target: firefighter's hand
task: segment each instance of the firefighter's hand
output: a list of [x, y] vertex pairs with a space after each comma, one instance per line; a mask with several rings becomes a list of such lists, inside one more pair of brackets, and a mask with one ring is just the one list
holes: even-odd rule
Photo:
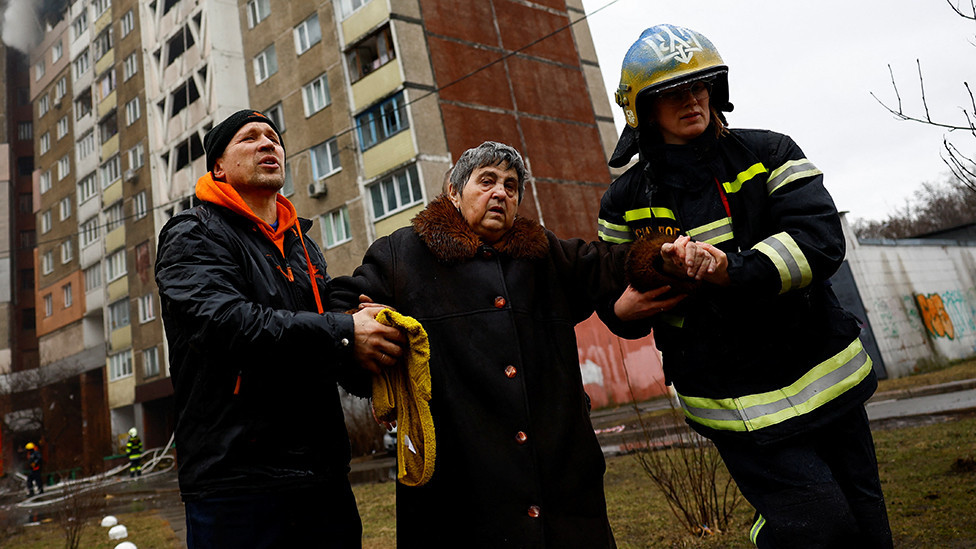
[[359, 298], [359, 302], [358, 309], [361, 310], [372, 307], [376, 307], [380, 309], [387, 308], [396, 311], [394, 307], [374, 302], [370, 297], [364, 294], [360, 294]]
[[685, 276], [698, 280], [702, 280], [715, 259], [703, 246], [704, 243], [695, 242], [686, 236], [680, 236], [672, 243], [666, 243], [661, 246], [664, 271], [673, 276]]
[[721, 286], [726, 287], [731, 284], [730, 278], [728, 274], [728, 257], [723, 251], [707, 243], [699, 243], [699, 247], [712, 257], [712, 261], [708, 266], [702, 279], [708, 282]]
[[353, 314], [355, 335], [355, 340], [353, 352], [354, 356], [361, 366], [374, 373], [380, 373], [381, 369], [393, 366], [404, 353], [406, 344], [406, 337], [399, 329], [379, 323], [374, 317], [383, 309], [376, 305], [361, 309]]
[[686, 298], [687, 293], [664, 299], [660, 298], [670, 290], [671, 286], [664, 286], [641, 293], [629, 285], [614, 305], [614, 314], [622, 321], [631, 321], [645, 319], [672, 309], [679, 303]]

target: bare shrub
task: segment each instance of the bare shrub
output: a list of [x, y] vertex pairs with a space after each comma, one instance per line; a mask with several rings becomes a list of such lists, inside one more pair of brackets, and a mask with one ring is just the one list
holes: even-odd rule
[[55, 524], [62, 531], [65, 549], [78, 549], [81, 541], [82, 535], [91, 518], [101, 516], [104, 506], [104, 489], [93, 483], [89, 483], [66, 481], [61, 485], [61, 496], [53, 507], [53, 516]]

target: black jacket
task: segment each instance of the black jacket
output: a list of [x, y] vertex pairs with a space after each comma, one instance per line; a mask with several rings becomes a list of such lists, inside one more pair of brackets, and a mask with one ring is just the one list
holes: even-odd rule
[[[160, 232], [156, 274], [167, 337], [177, 416], [176, 436], [181, 491], [184, 499], [290, 489], [347, 475], [350, 451], [336, 384], [341, 373], [351, 376], [345, 385], [359, 394], [368, 394], [368, 378], [350, 364], [354, 332], [352, 316], [339, 313], [317, 314], [304, 252], [295, 227], [286, 234], [283, 258], [277, 247], [257, 230], [253, 222], [223, 207], [206, 203], [173, 217]], [[311, 238], [304, 236], [309, 256], [321, 275], [317, 280], [322, 297], [326, 297], [328, 280], [324, 258]], [[307, 231], [312, 222], [300, 218], [301, 231]]]
[[374, 242], [354, 276], [336, 278], [333, 295], [340, 309], [355, 305], [361, 292], [420, 321], [428, 333], [433, 396], [430, 404], [436, 436], [436, 468], [429, 483], [420, 487], [397, 486], [397, 539], [401, 547], [573, 547], [604, 548], [613, 546], [603, 491], [604, 458], [590, 422], [581, 376], [574, 326], [592, 315], [596, 306], [608, 305], [622, 292], [624, 248], [574, 240], [560, 240], [531, 220], [519, 217], [510, 231], [495, 247], [483, 246], [447, 198], [436, 199], [406, 227]]
[[685, 234], [718, 247], [728, 255], [730, 288], [707, 285], [655, 323], [655, 340], [663, 353], [666, 378], [674, 384], [694, 428], [710, 436], [748, 436], [764, 442], [803, 432], [862, 404], [876, 388], [876, 378], [858, 338], [860, 327], [856, 318], [841, 308], [827, 281], [844, 259], [845, 243], [838, 213], [822, 182], [823, 176], [789, 137], [766, 130], [736, 130], [718, 139], [710, 131], [689, 144], [679, 146], [641, 141], [641, 160], [613, 183], [601, 200], [600, 237], [611, 242], [635, 241], [634, 254], [642, 253], [641, 245], [656, 234]]

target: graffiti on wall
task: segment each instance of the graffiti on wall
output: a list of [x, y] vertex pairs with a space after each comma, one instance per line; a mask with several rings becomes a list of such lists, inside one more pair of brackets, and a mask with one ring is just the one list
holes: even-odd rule
[[940, 293], [916, 294], [914, 300], [917, 305], [918, 313], [927, 331], [931, 336], [947, 338], [951, 340], [961, 336], [976, 333], [976, 287], [965, 291], [954, 289], [944, 291]]
[[946, 337], [949, 339], [955, 339], [955, 329], [951, 318], [946, 310], [942, 296], [936, 293], [926, 295], [916, 293], [915, 297], [923, 322], [929, 334], [938, 337]]

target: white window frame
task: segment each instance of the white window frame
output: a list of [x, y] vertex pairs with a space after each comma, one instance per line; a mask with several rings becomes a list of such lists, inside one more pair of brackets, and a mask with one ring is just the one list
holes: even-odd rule
[[296, 26], [293, 31], [296, 54], [300, 55], [307, 51], [313, 46], [321, 41], [321, 26], [320, 26], [317, 12], [313, 12], [310, 16]]
[[75, 79], [78, 79], [86, 73], [90, 68], [91, 64], [89, 54], [89, 49], [85, 48], [75, 59], [73, 63]]
[[108, 328], [110, 332], [132, 325], [131, 324], [130, 306], [128, 296], [111, 303], [107, 306]]
[[45, 312], [45, 317], [49, 317], [53, 315], [53, 295], [49, 293], [44, 295], [43, 299]]
[[49, 98], [47, 94], [43, 94], [38, 101], [38, 107], [39, 117], [43, 117], [50, 109]]
[[46, 132], [40, 137], [39, 144], [39, 150], [41, 155], [46, 154], [50, 149], [50, 133]]
[[86, 202], [98, 194], [98, 184], [96, 178], [96, 174], [93, 172], [81, 180], [78, 184], [78, 205]]
[[58, 181], [62, 180], [70, 174], [70, 155], [66, 155], [58, 160]]
[[39, 189], [41, 194], [48, 192], [52, 186], [51, 175], [50, 170], [40, 173], [39, 180]]
[[286, 131], [286, 127], [282, 103], [280, 102], [264, 111], [265, 115], [272, 120], [280, 133], [284, 133]]
[[63, 57], [63, 43], [59, 39], [52, 47], [52, 65], [58, 61]]
[[140, 98], [136, 97], [125, 104], [127, 126], [131, 126], [135, 122], [141, 117], [141, 109], [139, 99]]
[[144, 377], [151, 378], [160, 375], [160, 368], [158, 356], [158, 348], [155, 346], [142, 350], [143, 357]]
[[29, 141], [33, 139], [33, 125], [32, 121], [19, 121], [18, 124], [18, 140], [25, 141]]
[[73, 40], [76, 40], [85, 33], [88, 28], [88, 10], [87, 6], [83, 6], [80, 15], [72, 21]]
[[[370, 201], [376, 221], [405, 210], [423, 202], [423, 186], [420, 180], [416, 164], [413, 164], [383, 177], [367, 186]], [[407, 189], [412, 196], [415, 192], [417, 196], [404, 197], [400, 177], [405, 175]], [[390, 196], [391, 190], [396, 204], [394, 208], [389, 207]], [[382, 212], [377, 212], [377, 198], [383, 208]]]
[[[324, 179], [332, 175], [341, 170], [341, 160], [337, 165], [336, 161], [339, 157], [339, 150], [337, 142], [337, 138], [334, 137], [309, 149], [310, 158], [313, 172], [313, 177], [316, 181]], [[320, 173], [320, 169], [319, 156], [325, 153], [323, 161], [327, 160], [327, 168]]]
[[144, 217], [148, 214], [147, 201], [147, 196], [145, 191], [141, 191], [134, 196], [133, 201], [133, 215], [134, 219], [140, 219]]
[[327, 74], [324, 73], [307, 84], [302, 89], [302, 96], [305, 114], [306, 118], [320, 111], [331, 104], [331, 96], [329, 91]]
[[60, 247], [61, 251], [61, 263], [66, 264], [73, 260], [74, 257], [73, 252], [74, 254], [73, 241], [69, 238], [61, 243]]
[[142, 296], [138, 299], [138, 308], [140, 325], [154, 320], [156, 317], [154, 308], [154, 303], [153, 294], [149, 293]]
[[122, 199], [105, 208], [104, 213], [106, 229], [106, 234], [122, 226], [125, 220], [123, 204]]
[[99, 167], [99, 178], [103, 189], [108, 187], [121, 178], [121, 164], [119, 156], [115, 155]]
[[326, 249], [333, 248], [344, 243], [352, 240], [351, 225], [350, 226], [348, 207], [345, 205], [337, 209], [322, 215], [321, 214], [322, 237]]
[[278, 67], [275, 44], [273, 43], [256, 55], [253, 60], [253, 64], [255, 84], [260, 84], [278, 72]]
[[63, 303], [65, 309], [70, 308], [73, 304], [73, 292], [72, 285], [70, 282], [62, 286]]
[[84, 270], [85, 288], [86, 293], [99, 289], [102, 284], [102, 266], [100, 261]]
[[134, 10], [130, 9], [122, 16], [120, 24], [121, 32], [121, 37], [127, 36], [134, 28], [134, 16], [133, 11]]
[[136, 170], [140, 168], [144, 165], [144, 149], [142, 143], [141, 143], [127, 150], [128, 165], [130, 170]]
[[109, 368], [109, 381], [116, 381], [133, 375], [132, 358], [132, 351], [131, 349], [112, 355], [108, 356]]
[[340, 12], [340, 18], [343, 20], [349, 16], [369, 2], [369, 0], [339, 0]]
[[127, 81], [138, 72], [138, 60], [137, 53], [135, 51], [125, 58], [123, 65], [123, 81]]
[[77, 141], [78, 154], [78, 158], [83, 159], [95, 152], [95, 139], [93, 130], [90, 130]]
[[39, 81], [44, 75], [46, 71], [45, 60], [42, 58], [35, 63], [35, 81]]
[[51, 210], [46, 210], [40, 215], [41, 220], [40, 224], [41, 234], [45, 234], [51, 231], [53, 225], [52, 222], [52, 214]]
[[66, 77], [61, 77], [63, 78], [59, 79], [55, 86], [55, 101], [56, 103], [62, 100], [67, 93], [67, 84]]
[[96, 19], [103, 13], [111, 6], [111, 0], [94, 0], [92, 4], [94, 8], [95, 14]]
[[53, 251], [49, 250], [43, 254], [41, 262], [42, 264], [42, 273], [45, 275], [51, 274], [54, 268], [53, 255]]
[[271, 11], [270, 4], [270, 0], [251, 0], [247, 3], [248, 27], [252, 28], [268, 17]]
[[127, 274], [126, 265], [126, 257], [125, 248], [107, 256], [105, 260], [106, 276], [106, 282], [112, 282], [126, 275]]
[[72, 212], [71, 201], [70, 195], [63, 198], [59, 201], [59, 221], [63, 221], [70, 217]]
[[96, 216], [86, 221], [79, 225], [79, 237], [80, 247], [83, 249], [93, 244], [99, 240], [100, 236], [99, 218]]
[[58, 120], [56, 127], [57, 131], [57, 139], [60, 140], [68, 134], [69, 128], [68, 119], [67, 115]]

